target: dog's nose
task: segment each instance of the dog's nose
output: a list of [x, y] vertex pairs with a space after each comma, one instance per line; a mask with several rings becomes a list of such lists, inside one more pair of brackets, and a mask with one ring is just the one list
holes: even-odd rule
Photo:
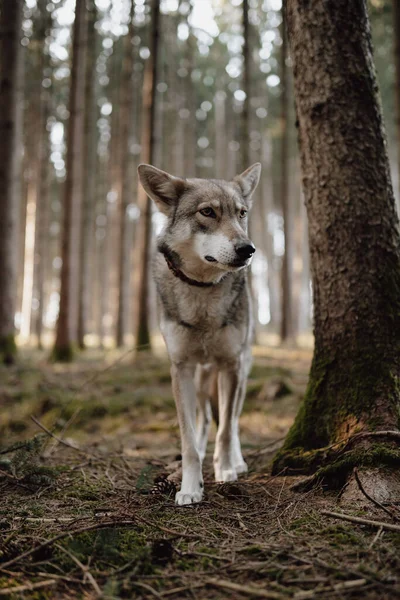
[[238, 244], [235, 248], [237, 254], [242, 260], [246, 260], [251, 257], [254, 253], [256, 249], [254, 245], [250, 243], [243, 242], [243, 243]]

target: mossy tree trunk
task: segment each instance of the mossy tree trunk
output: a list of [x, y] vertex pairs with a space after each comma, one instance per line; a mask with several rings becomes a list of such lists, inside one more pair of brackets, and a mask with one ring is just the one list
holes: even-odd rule
[[[313, 284], [315, 349], [306, 396], [282, 449], [275, 459], [273, 470], [276, 474], [286, 467], [297, 472], [312, 472], [324, 465], [324, 472], [347, 474], [353, 465], [377, 466], [399, 464], [398, 436], [400, 405], [400, 245], [384, 130], [372, 55], [371, 38], [365, 0], [327, 0], [287, 0], [287, 24], [292, 55], [304, 192], [309, 224], [309, 237]], [[378, 433], [390, 430], [391, 434]]]
[[18, 109], [19, 101], [19, 88], [22, 82], [17, 80], [22, 73], [20, 68], [22, 8], [22, 0], [2, 3], [0, 14], [0, 134], [1, 138], [0, 151], [0, 362], [12, 363], [16, 349], [14, 338], [14, 320], [16, 296], [17, 264], [16, 248], [17, 244], [18, 220], [20, 198], [16, 197], [16, 177], [18, 173], [19, 149], [21, 141], [17, 136], [23, 134], [18, 122], [21, 117], [21, 113]]

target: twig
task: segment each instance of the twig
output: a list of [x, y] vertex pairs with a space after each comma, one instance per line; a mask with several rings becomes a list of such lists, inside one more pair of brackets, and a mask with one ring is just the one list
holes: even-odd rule
[[389, 530], [396, 531], [400, 532], [400, 525], [397, 525], [378, 521], [366, 519], [359, 517], [352, 516], [340, 513], [331, 512], [331, 511], [322, 510], [321, 514], [335, 518], [356, 523], [373, 526], [374, 527], [381, 527]]
[[279, 593], [270, 591], [252, 586], [248, 586], [239, 584], [226, 580], [221, 580], [214, 578], [206, 579], [206, 583], [213, 586], [238, 592], [252, 596], [264, 598], [271, 600], [283, 600], [288, 597]]
[[77, 564], [84, 574], [84, 580], [86, 577], [94, 589], [96, 594], [99, 599], [103, 595], [101, 590], [99, 586], [93, 576], [90, 572], [88, 567], [86, 566], [66, 548], [58, 544], [54, 544], [57, 548], [66, 554]]
[[32, 415], [30, 415], [30, 419], [41, 429], [51, 437], [53, 438], [59, 443], [78, 452], [87, 456], [91, 454], [88, 452], [72, 445], [67, 442], [66, 442], [54, 434], [41, 423]]
[[380, 527], [377, 532], [369, 546], [368, 545], [368, 550], [371, 550], [372, 548], [378, 540], [382, 533], [383, 529], [383, 527]]
[[22, 592], [29, 591], [48, 586], [55, 585], [58, 581], [55, 579], [50, 579], [35, 583], [28, 583], [23, 585], [0, 589], [0, 596], [7, 596], [18, 593]]
[[335, 584], [331, 586], [322, 588], [318, 586], [315, 590], [301, 591], [298, 592], [293, 595], [294, 600], [304, 600], [316, 597], [316, 595], [334, 590], [335, 591], [339, 591], [361, 587], [367, 584], [367, 579], [359, 579], [357, 580], [351, 580]]
[[69, 531], [63, 532], [37, 546], [26, 551], [0, 566], [0, 571], [12, 565], [42, 549], [51, 545], [63, 538], [66, 537], [82, 533], [88, 531], [107, 528], [111, 527], [131, 525], [137, 524], [137, 522], [132, 520], [127, 521], [110, 521], [99, 523], [92, 525]]
[[132, 582], [132, 584], [133, 586], [145, 589], [151, 593], [156, 597], [158, 598], [162, 598], [162, 594], [161, 596], [154, 588], [147, 584], [142, 582], [139, 582], [135, 581], [137, 582]]
[[190, 539], [199, 539], [202, 537], [194, 534], [190, 534], [182, 533], [178, 531], [167, 528], [156, 523], [153, 523], [141, 516], [136, 516], [136, 519], [140, 522], [142, 522], [147, 525], [151, 527], [154, 527], [165, 533], [169, 534], [176, 537], [180, 537]]
[[194, 583], [184, 586], [182, 586], [171, 589], [165, 591], [160, 594], [161, 597], [165, 597], [170, 595], [174, 595], [180, 593], [184, 591], [190, 590], [198, 588], [203, 587], [208, 583], [205, 581], [206, 582]]
[[366, 491], [363, 486], [359, 477], [358, 470], [355, 466], [353, 472], [357, 483], [360, 490], [366, 498], [370, 501], [376, 506], [381, 509], [389, 515], [393, 520], [398, 521], [400, 521], [399, 520], [396, 515], [395, 515], [388, 509], [378, 501], [370, 496]]

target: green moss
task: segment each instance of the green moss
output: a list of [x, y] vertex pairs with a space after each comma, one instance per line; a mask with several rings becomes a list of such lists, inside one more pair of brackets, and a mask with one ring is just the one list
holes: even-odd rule
[[[135, 530], [115, 527], [86, 532], [69, 539], [63, 540], [62, 545], [86, 565], [89, 561], [94, 566], [102, 567], [105, 563], [115, 566], [120, 566], [133, 560], [137, 574], [150, 574], [153, 570], [150, 553], [144, 534]], [[69, 570], [75, 567], [71, 558], [66, 553], [57, 550], [57, 563], [63, 568]]]
[[[274, 460], [273, 472], [276, 473], [284, 467], [293, 468], [295, 464], [299, 469], [303, 470], [303, 465], [318, 466], [322, 458], [317, 449], [322, 449], [363, 429], [375, 430], [381, 426], [387, 428], [388, 415], [393, 414], [393, 427], [398, 423], [400, 401], [399, 378], [394, 372], [395, 368], [389, 361], [379, 360], [376, 355], [369, 355], [367, 350], [360, 350], [358, 356], [349, 349], [328, 357], [315, 354], [311, 368], [307, 390], [293, 425], [288, 433], [283, 447]], [[389, 409], [384, 411], [377, 400], [384, 397]], [[306, 454], [309, 450], [314, 454]]]
[[275, 459], [273, 467], [277, 474], [286, 468], [286, 474], [310, 474], [315, 473], [315, 481], [319, 481], [331, 488], [339, 488], [344, 485], [348, 476], [355, 467], [388, 468], [398, 468], [400, 464], [400, 448], [388, 444], [374, 443], [368, 450], [357, 448], [344, 452], [332, 449], [328, 452], [323, 450], [305, 452], [300, 448], [278, 454]]
[[54, 346], [52, 351], [50, 357], [51, 362], [72, 362], [76, 355], [76, 350], [73, 344], [62, 346]]
[[0, 338], [0, 362], [4, 364], [9, 365], [14, 364], [17, 352], [17, 347], [15, 341], [13, 333], [8, 335]]

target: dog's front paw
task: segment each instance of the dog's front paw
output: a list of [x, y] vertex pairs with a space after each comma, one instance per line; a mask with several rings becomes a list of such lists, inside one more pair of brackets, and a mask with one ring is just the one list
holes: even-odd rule
[[237, 473], [235, 468], [221, 468], [215, 464], [214, 468], [215, 474], [215, 481], [218, 482], [232, 482], [237, 480], [238, 478]]
[[175, 499], [175, 503], [180, 506], [184, 505], [188, 505], [201, 502], [202, 498], [202, 491], [189, 493], [182, 491], [180, 491], [176, 493]]

